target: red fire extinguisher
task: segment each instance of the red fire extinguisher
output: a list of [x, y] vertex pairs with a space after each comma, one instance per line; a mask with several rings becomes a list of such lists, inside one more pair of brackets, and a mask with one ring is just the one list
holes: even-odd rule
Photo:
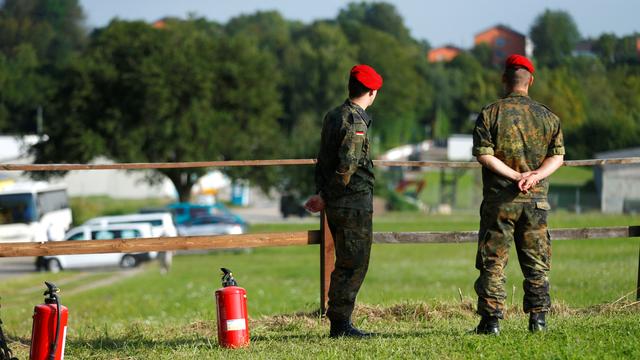
[[217, 319], [218, 341], [220, 346], [228, 348], [237, 348], [249, 345], [249, 334], [246, 290], [237, 286], [237, 282], [233, 277], [231, 271], [225, 268], [221, 268], [223, 273], [222, 280], [222, 288], [215, 291], [217, 310]]
[[45, 297], [45, 303], [35, 306], [34, 310], [30, 356], [30, 360], [63, 360], [67, 328], [68, 312], [67, 307], [61, 305], [57, 293], [60, 291], [53, 283], [45, 282], [47, 289], [44, 293]]

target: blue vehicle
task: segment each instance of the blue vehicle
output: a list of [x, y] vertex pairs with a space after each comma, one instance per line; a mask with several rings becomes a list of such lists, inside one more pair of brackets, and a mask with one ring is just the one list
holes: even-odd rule
[[171, 203], [167, 207], [173, 215], [175, 224], [178, 225], [183, 225], [192, 222], [195, 218], [214, 215], [223, 217], [234, 223], [241, 225], [246, 228], [247, 224], [245, 220], [238, 215], [233, 213], [222, 203], [218, 203], [210, 205], [204, 204], [196, 204], [185, 202]]

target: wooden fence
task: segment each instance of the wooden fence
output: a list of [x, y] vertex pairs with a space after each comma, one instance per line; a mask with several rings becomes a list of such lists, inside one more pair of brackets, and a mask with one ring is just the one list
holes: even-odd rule
[[[163, 237], [157, 238], [98, 240], [86, 242], [4, 243], [0, 243], [0, 257], [39, 256], [69, 254], [120, 253], [179, 250], [243, 248], [306, 245], [320, 245], [320, 309], [325, 312], [330, 281], [330, 275], [334, 267], [334, 243], [326, 221], [326, 217], [322, 213], [319, 230], [300, 232], [253, 234], [237, 235]], [[0, 164], [0, 170], [11, 171], [47, 171], [80, 170], [179, 168], [249, 166], [311, 165], [315, 163], [315, 159], [287, 159], [281, 160], [214, 161], [209, 162], [167, 163], [139, 163], [94, 165], [88, 164], [33, 164], [29, 165], [7, 164]], [[477, 241], [477, 231], [465, 231], [463, 232], [384, 232], [374, 233], [374, 243], [392, 243], [396, 244], [417, 243], [465, 243]], [[567, 229], [551, 229], [550, 233], [553, 240], [606, 238], [627, 238], [640, 237], [640, 226], [625, 226], [621, 227], [602, 227]], [[477, 168], [481, 166], [475, 162], [405, 161], [378, 161], [373, 162], [378, 166], [395, 166], [453, 168]], [[640, 157], [632, 158], [565, 161], [564, 166], [586, 166], [620, 164], [640, 164]], [[637, 290], [637, 299], [640, 300], [640, 249], [639, 252]]]

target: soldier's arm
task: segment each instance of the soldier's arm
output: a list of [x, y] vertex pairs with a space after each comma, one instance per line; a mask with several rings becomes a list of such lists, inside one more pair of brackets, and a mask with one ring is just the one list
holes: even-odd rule
[[546, 178], [555, 172], [558, 168], [562, 166], [564, 161], [564, 155], [553, 155], [546, 158], [545, 159], [539, 168], [531, 172], [524, 178], [519, 181], [518, 186], [521, 191], [526, 192], [530, 188], [538, 184], [542, 180]]
[[484, 115], [484, 111], [482, 111], [477, 118], [473, 133], [473, 154], [479, 163], [493, 172], [514, 181], [519, 181], [521, 178], [521, 174], [512, 169], [494, 155], [495, 143], [494, 145], [490, 129], [490, 124]]
[[550, 118], [552, 122], [555, 126], [555, 130], [552, 135], [547, 150], [547, 156], [539, 168], [533, 171], [527, 178], [520, 181], [518, 185], [521, 191], [526, 191], [531, 187], [536, 185], [540, 181], [546, 178], [555, 172], [560, 167], [563, 165], [565, 151], [562, 132], [559, 119], [554, 114]]
[[476, 157], [476, 158], [479, 163], [493, 172], [500, 175], [513, 181], [518, 181], [522, 179], [522, 174], [512, 169], [499, 159], [492, 155], [480, 155]]
[[344, 187], [349, 184], [351, 176], [356, 172], [360, 159], [362, 156], [362, 148], [364, 140], [367, 135], [367, 128], [363, 121], [359, 120], [354, 120], [354, 122], [344, 121], [343, 124], [343, 130], [344, 136], [338, 151], [338, 165], [336, 173]]

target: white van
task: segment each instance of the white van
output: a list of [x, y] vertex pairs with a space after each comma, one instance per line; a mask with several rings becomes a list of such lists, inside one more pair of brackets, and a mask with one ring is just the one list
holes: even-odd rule
[[152, 231], [152, 237], [161, 237], [165, 236], [169, 237], [173, 237], [177, 236], [177, 230], [170, 212], [159, 212], [157, 213], [131, 214], [127, 215], [107, 216], [93, 218], [86, 221], [83, 225], [102, 225], [104, 226], [114, 224], [142, 224], [147, 223], [151, 225]]
[[[42, 256], [36, 259], [36, 268], [39, 270], [48, 270], [52, 272], [58, 272], [63, 269], [70, 269], [91, 267], [118, 266], [129, 268], [137, 266], [140, 262], [154, 258], [158, 254], [154, 252], [150, 253], [114, 253], [92, 254]], [[102, 226], [104, 225], [85, 225], [74, 228], [67, 232], [65, 237], [65, 241], [83, 241], [138, 238], [148, 238], [153, 237], [151, 225], [144, 222], [144, 224], [117, 224]]]
[[19, 182], [3, 187], [0, 191], [0, 242], [41, 242], [62, 240], [72, 221], [72, 216], [65, 185], [60, 184], [54, 185], [43, 182]]

